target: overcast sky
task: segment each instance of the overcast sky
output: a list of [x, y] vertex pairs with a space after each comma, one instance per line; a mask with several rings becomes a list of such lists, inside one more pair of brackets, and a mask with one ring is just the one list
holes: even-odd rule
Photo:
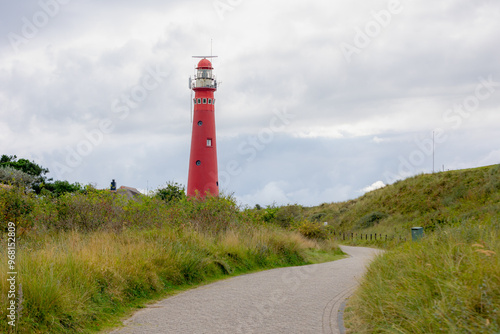
[[[220, 84], [216, 96], [217, 143], [221, 191], [232, 193], [244, 205], [297, 204], [316, 205], [359, 197], [366, 191], [420, 173], [434, 170], [468, 168], [500, 163], [500, 2], [496, 0], [444, 0], [360, 1], [220, 0], [210, 1], [188, 0], [99, 1], [59, 0], [2, 1], [0, 8], [0, 153], [31, 159], [49, 169], [51, 178], [106, 187], [115, 178], [118, 184], [151, 191], [171, 180], [186, 185], [191, 133], [189, 78], [197, 62], [192, 55], [218, 55], [213, 64]], [[434, 160], [432, 147], [433, 133], [435, 146]]]

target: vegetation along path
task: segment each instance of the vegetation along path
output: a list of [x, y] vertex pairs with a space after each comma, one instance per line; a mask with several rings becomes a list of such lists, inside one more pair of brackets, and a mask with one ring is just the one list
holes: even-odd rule
[[275, 269], [237, 277], [200, 287], [166, 299], [137, 312], [134, 316], [124, 322], [125, 327], [112, 332], [113, 334], [148, 333], [306, 333], [339, 333], [338, 317], [337, 313], [343, 301], [352, 293], [370, 260], [380, 251], [369, 248], [341, 246], [342, 250], [351, 256], [338, 261], [297, 267]]

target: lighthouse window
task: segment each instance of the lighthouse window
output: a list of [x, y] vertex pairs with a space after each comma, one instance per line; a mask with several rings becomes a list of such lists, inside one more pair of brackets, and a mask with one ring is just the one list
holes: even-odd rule
[[213, 106], [215, 103], [215, 99], [213, 99], [212, 102]]
[[202, 121], [198, 121], [197, 125], [198, 123], [198, 126], [202, 126], [203, 122]]
[[212, 99], [209, 98], [208, 100], [208, 104], [212, 104]]
[[212, 147], [212, 140], [213, 139], [209, 138], [207, 140], [207, 147]]
[[196, 100], [197, 99], [193, 99], [195, 105], [197, 103]]
[[201, 165], [201, 161], [199, 160], [197, 160], [196, 163], [197, 166], [200, 166]]
[[201, 104], [201, 98], [198, 98], [197, 100], [197, 104]]
[[207, 104], [207, 99], [205, 98], [203, 98], [203, 104]]

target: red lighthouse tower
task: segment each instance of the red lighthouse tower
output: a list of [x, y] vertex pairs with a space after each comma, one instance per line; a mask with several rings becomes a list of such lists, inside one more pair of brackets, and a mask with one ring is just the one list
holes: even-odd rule
[[217, 89], [217, 82], [212, 72], [213, 68], [211, 63], [207, 58], [213, 57], [194, 57], [197, 58], [203, 58], [198, 63], [194, 80], [190, 80], [189, 87], [195, 92], [195, 96], [193, 100], [194, 105], [190, 159], [187, 192], [187, 196], [196, 196], [197, 194], [202, 197], [208, 194], [215, 196], [219, 195], [216, 138], [215, 113], [215, 102], [214, 93]]

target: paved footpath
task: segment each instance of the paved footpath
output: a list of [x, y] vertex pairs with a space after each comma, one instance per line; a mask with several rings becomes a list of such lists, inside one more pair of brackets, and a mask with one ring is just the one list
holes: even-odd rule
[[231, 278], [184, 292], [151, 305], [137, 312], [129, 319], [124, 322], [124, 327], [110, 333], [117, 334], [154, 334], [159, 333], [202, 334], [222, 333], [239, 334], [253, 333], [257, 334], [272, 333], [329, 334], [340, 333], [338, 321], [338, 312], [341, 305], [354, 290], [368, 263], [375, 255], [381, 251], [369, 248], [340, 246], [350, 257], [332, 262], [297, 267], [281, 268]]

